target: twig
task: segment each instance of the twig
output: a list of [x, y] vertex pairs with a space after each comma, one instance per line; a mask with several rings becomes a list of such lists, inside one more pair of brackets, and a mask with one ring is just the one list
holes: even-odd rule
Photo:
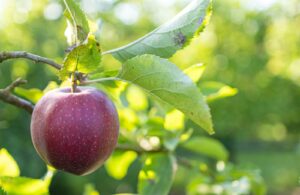
[[134, 146], [126, 144], [118, 144], [116, 148], [117, 150], [124, 151], [129, 151], [127, 150], [133, 151], [139, 154], [141, 154], [143, 151], [143, 149], [139, 147]]
[[140, 154], [147, 153], [153, 153], [168, 152], [165, 148], [158, 148], [150, 150], [146, 150], [138, 146], [131, 145], [127, 144], [118, 144], [116, 148], [117, 150], [124, 151], [129, 151], [127, 150], [133, 151], [140, 155]]
[[188, 160], [184, 158], [177, 156], [177, 160], [179, 164], [189, 169], [194, 169], [194, 165]]
[[17, 107], [25, 109], [25, 110], [31, 114], [33, 112], [34, 106], [32, 103], [26, 100], [16, 96], [12, 94], [13, 89], [18, 86], [22, 84], [25, 84], [27, 81], [20, 78], [19, 78], [4, 89], [0, 89], [0, 100], [13, 105]]
[[47, 64], [59, 70], [63, 67], [62, 66], [54, 61], [47, 58], [43, 57], [30, 53], [23, 51], [12, 51], [10, 52], [0, 52], [0, 63], [4, 61], [9, 59], [20, 58], [28, 59], [33, 61], [37, 63], [40, 62]]

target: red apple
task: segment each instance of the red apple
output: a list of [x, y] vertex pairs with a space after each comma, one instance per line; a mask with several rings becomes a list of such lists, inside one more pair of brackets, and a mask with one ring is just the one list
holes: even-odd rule
[[64, 88], [51, 91], [44, 95], [34, 108], [31, 121], [31, 135], [34, 146], [41, 157], [46, 163], [60, 170], [66, 171], [78, 175], [84, 175], [92, 172], [102, 165], [111, 154], [117, 143], [119, 128], [118, 114], [114, 105], [103, 92], [91, 87], [77, 87], [76, 92], [72, 93], [70, 88]]

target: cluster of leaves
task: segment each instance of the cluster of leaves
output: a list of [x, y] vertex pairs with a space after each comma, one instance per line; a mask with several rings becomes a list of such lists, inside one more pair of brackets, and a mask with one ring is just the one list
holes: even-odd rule
[[[111, 54], [122, 63], [122, 68], [117, 75], [110, 79], [120, 80], [134, 84], [145, 90], [149, 94], [181, 111], [197, 124], [211, 134], [214, 133], [210, 112], [204, 97], [200, 91], [190, 78], [185, 75], [177, 66], [166, 59], [172, 56], [176, 51], [181, 49], [188, 44], [190, 40], [202, 30], [208, 22], [211, 12], [211, 0], [195, 0], [190, 4], [171, 21], [159, 27], [152, 32], [134, 42], [120, 48], [105, 52], [102, 55], [106, 55]], [[66, 55], [62, 69], [60, 72], [61, 79], [64, 80], [76, 72], [87, 74], [98, 73], [102, 71], [101, 65], [101, 51], [98, 44], [93, 35], [90, 34], [86, 17], [80, 8], [71, 0], [64, 0], [67, 8], [65, 14], [67, 18], [69, 26], [67, 30], [68, 40], [70, 40], [70, 52]]]
[[[55, 170], [49, 166], [47, 172], [41, 179], [37, 179], [25, 177], [20, 176], [20, 170], [17, 163], [9, 153], [6, 149], [2, 148], [0, 151], [0, 195], [33, 195], [31, 194], [40, 195], [49, 195], [49, 187], [51, 183], [54, 173], [55, 175]], [[94, 188], [93, 184], [87, 184], [83, 193], [83, 195], [100, 195]]]
[[36, 179], [24, 177], [21, 177], [19, 168], [16, 162], [13, 158], [7, 151], [6, 149], [1, 149], [0, 152], [0, 194], [48, 194], [48, 189], [54, 172], [53, 169], [49, 168], [48, 171], [45, 176], [41, 179]]
[[[115, 151], [105, 165], [107, 171], [110, 176], [118, 180], [124, 179], [130, 166], [136, 161], [141, 162], [142, 166], [138, 176], [138, 194], [168, 194], [174, 181], [177, 172], [179, 168], [187, 169], [192, 175], [188, 182], [189, 183], [186, 190], [187, 194], [200, 194], [241, 192], [237, 194], [246, 194], [251, 192], [255, 194], [264, 194], [264, 185], [260, 175], [252, 171], [246, 171], [234, 168], [228, 161], [229, 153], [223, 144], [214, 138], [193, 134], [193, 128], [187, 126], [188, 118], [181, 112], [165, 105], [146, 95], [144, 91], [135, 86], [117, 82], [118, 87], [112, 90], [109, 83], [104, 89], [109, 91], [116, 100], [121, 122], [121, 132], [119, 143], [128, 147], [128, 151]], [[232, 96], [236, 93], [236, 89], [214, 82], [214, 86], [219, 86], [217, 91], [217, 87], [206, 91], [206, 97], [211, 101], [228, 96]], [[188, 68], [184, 72], [196, 82], [201, 78], [204, 67], [198, 65]], [[216, 170], [218, 164], [223, 164], [223, 168]], [[194, 69], [193, 74], [189, 74], [190, 68]], [[244, 188], [245, 183], [247, 183], [247, 188]], [[218, 187], [218, 191], [213, 190]]]

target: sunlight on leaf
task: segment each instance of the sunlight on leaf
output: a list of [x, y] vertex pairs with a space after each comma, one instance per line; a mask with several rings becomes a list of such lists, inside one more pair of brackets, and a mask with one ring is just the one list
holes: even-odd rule
[[64, 2], [66, 6], [66, 10], [64, 14], [67, 19], [68, 25], [68, 27], [65, 34], [66, 34], [68, 41], [70, 45], [74, 44], [77, 42], [74, 40], [84, 41], [86, 38], [89, 32], [89, 27], [87, 19], [84, 13], [78, 5], [72, 0], [64, 0]]
[[100, 193], [96, 190], [94, 185], [92, 184], [86, 184], [84, 188], [84, 191], [83, 195], [100, 195]]
[[50, 81], [46, 87], [43, 91], [44, 94], [48, 92], [49, 91], [50, 91], [59, 87], [59, 85], [54, 81]]
[[148, 106], [148, 101], [147, 97], [143, 91], [139, 88], [135, 86], [130, 86], [129, 85], [128, 90], [126, 94], [126, 97], [130, 107], [135, 110], [139, 111], [141, 110], [145, 110]]
[[56, 171], [56, 169], [48, 165], [47, 166], [47, 172], [44, 177], [43, 179], [46, 184], [46, 185], [50, 186], [52, 179]]
[[210, 111], [204, 97], [196, 86], [189, 77], [184, 74], [178, 67], [167, 60], [153, 55], [143, 55], [132, 58], [125, 63], [118, 77], [122, 80], [132, 83], [140, 87], [154, 97], [174, 107], [182, 112], [193, 121], [204, 129], [210, 134], [214, 133]]
[[211, 0], [194, 0], [184, 9], [170, 21], [162, 25], [153, 31], [141, 38], [125, 46], [106, 52], [111, 54], [117, 59], [123, 62], [133, 57], [144, 54], [153, 54], [164, 58], [168, 58], [172, 56], [176, 51], [181, 49], [188, 44], [191, 39], [196, 35], [203, 30], [208, 23], [211, 13], [212, 5]]
[[204, 82], [198, 85], [203, 94], [207, 97], [207, 101], [212, 102], [210, 101], [215, 101], [215, 100], [236, 95], [238, 92], [238, 90], [222, 83], [216, 82]]
[[63, 67], [60, 71], [60, 76], [61, 80], [65, 80], [69, 77], [70, 73], [72, 73], [76, 71], [83, 73], [90, 73], [99, 69], [101, 67], [99, 67], [101, 60], [101, 55], [100, 47], [98, 43], [93, 35], [89, 35], [88, 39], [82, 44], [76, 47], [71, 51], [67, 55], [65, 59], [64, 60]]
[[43, 91], [42, 91], [39, 89], [35, 88], [27, 89], [19, 87], [16, 87], [14, 91], [17, 95], [25, 98], [29, 100], [33, 103], [37, 103], [39, 99], [43, 96]]
[[119, 151], [115, 151], [110, 157], [107, 161], [105, 165], [107, 171], [109, 175], [118, 180], [120, 180], [124, 178], [127, 174], [128, 169], [129, 167], [134, 161], [137, 157], [137, 153], [132, 151], [121, 152]]
[[20, 171], [18, 166], [16, 162], [13, 158], [8, 152], [6, 149], [2, 148], [0, 151], [0, 176], [9, 176], [13, 177], [18, 176], [20, 175]]
[[201, 77], [206, 67], [202, 64], [198, 64], [191, 66], [184, 70], [184, 73], [190, 77], [194, 83], [197, 83]]
[[48, 187], [47, 182], [44, 181], [39, 179], [34, 179], [23, 177], [10, 177], [4, 176], [6, 177], [0, 177], [0, 184], [5, 191], [9, 194], [13, 194], [32, 195], [32, 194], [39, 195], [45, 195], [49, 194], [48, 191]]
[[120, 108], [122, 107], [118, 108], [118, 111], [120, 123], [121, 123], [123, 128], [125, 128], [126, 131], [132, 131], [137, 128], [136, 127], [139, 121], [138, 117], [135, 112], [131, 109], [127, 108]]
[[180, 135], [180, 139], [179, 137], [180, 142], [184, 142], [189, 139], [190, 139], [190, 138], [192, 135], [194, 131], [191, 127], [190, 129], [189, 129]]
[[180, 130], [184, 128], [184, 115], [181, 111], [177, 110], [173, 110], [169, 112], [168, 112], [165, 117], [164, 127], [166, 130], [170, 130], [172, 131], [176, 130]]
[[229, 154], [227, 150], [221, 142], [215, 139], [207, 137], [192, 137], [191, 139], [181, 145], [184, 148], [196, 153], [197, 154], [208, 156], [218, 160], [222, 160], [227, 161], [228, 159]]

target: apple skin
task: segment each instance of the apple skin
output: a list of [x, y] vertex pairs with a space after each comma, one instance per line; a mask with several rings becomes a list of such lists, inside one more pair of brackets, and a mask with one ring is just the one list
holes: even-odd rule
[[70, 88], [55, 89], [45, 94], [36, 105], [33, 112], [31, 122], [31, 136], [35, 148], [43, 160], [54, 168], [78, 175], [85, 175], [94, 171], [102, 165], [111, 154], [117, 143], [119, 131], [119, 121], [117, 112], [114, 105], [103, 92], [91, 87], [77, 87], [76, 92], [72, 94]]

